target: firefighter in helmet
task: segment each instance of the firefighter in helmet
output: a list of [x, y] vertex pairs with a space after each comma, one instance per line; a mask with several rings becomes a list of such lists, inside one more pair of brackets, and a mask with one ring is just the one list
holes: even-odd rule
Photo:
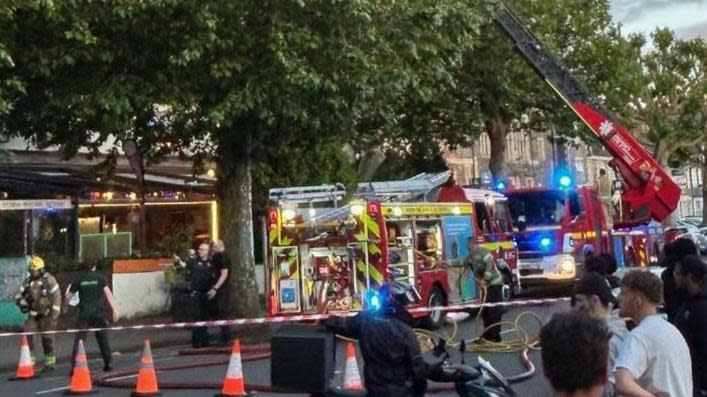
[[[15, 297], [16, 302], [22, 312], [28, 314], [25, 326], [26, 332], [42, 332], [55, 330], [61, 310], [61, 292], [57, 280], [51, 274], [46, 271], [43, 259], [38, 256], [32, 256], [28, 270], [30, 274], [24, 281], [20, 290]], [[41, 338], [45, 358], [43, 371], [53, 370], [56, 363], [56, 358], [54, 350], [54, 339], [52, 335], [42, 334]], [[28, 338], [30, 350], [34, 352], [33, 339], [31, 334]]]

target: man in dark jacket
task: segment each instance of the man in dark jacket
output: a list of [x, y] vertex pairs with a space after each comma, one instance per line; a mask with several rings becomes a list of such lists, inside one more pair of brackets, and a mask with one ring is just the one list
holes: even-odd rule
[[[230, 311], [230, 292], [229, 273], [231, 266], [231, 261], [228, 255], [225, 251], [225, 246], [222, 240], [218, 240], [214, 242], [211, 262], [213, 266], [214, 272], [215, 283], [208, 293], [211, 316], [220, 320], [228, 319]], [[220, 326], [220, 343], [226, 346], [230, 345], [231, 339], [231, 329], [229, 325]]]
[[382, 397], [420, 397], [424, 395], [427, 387], [427, 378], [433, 368], [424, 361], [417, 338], [409, 324], [412, 318], [405, 308], [407, 304], [419, 298], [414, 290], [410, 286], [396, 282], [390, 282], [382, 285], [378, 291], [380, 307], [376, 308], [375, 304], [370, 305], [367, 309], [352, 317], [331, 317], [326, 320], [327, 327], [342, 336], [358, 339], [364, 361], [364, 382], [369, 396]]
[[[197, 253], [197, 259], [193, 261], [188, 261], [186, 265], [187, 274], [195, 301], [196, 321], [205, 321], [209, 319], [210, 308], [209, 301], [213, 298], [212, 293], [212, 288], [215, 282], [213, 266], [209, 259], [210, 248], [208, 243], [202, 243], [198, 246]], [[192, 347], [199, 348], [208, 346], [209, 342], [208, 330], [204, 327], [194, 327], [192, 330]]]
[[678, 288], [686, 292], [688, 297], [675, 316], [674, 323], [684, 336], [689, 346], [692, 360], [693, 386], [694, 396], [707, 396], [707, 291], [705, 291], [705, 282], [707, 278], [707, 267], [698, 256], [687, 256], [676, 264], [674, 274], [675, 283]]
[[673, 321], [678, 310], [687, 298], [686, 293], [676, 287], [674, 273], [676, 263], [686, 256], [691, 255], [698, 255], [698, 250], [696, 245], [691, 239], [685, 238], [679, 238], [664, 247], [664, 265], [666, 268], [661, 275], [663, 284], [664, 302], [664, 308], [669, 321]]

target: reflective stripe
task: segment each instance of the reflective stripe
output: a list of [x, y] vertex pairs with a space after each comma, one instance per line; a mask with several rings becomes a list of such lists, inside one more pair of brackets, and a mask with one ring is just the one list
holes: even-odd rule
[[375, 237], [380, 237], [380, 230], [379, 226], [373, 219], [370, 215], [364, 213], [361, 217], [362, 220], [365, 224], [368, 229], [368, 231], [372, 233]]
[[57, 305], [53, 305], [52, 308], [52, 309], [56, 311], [60, 311], [61, 310], [61, 306]]
[[505, 250], [511, 250], [515, 248], [515, 243], [512, 241], [507, 241], [503, 242], [493, 242], [483, 243], [479, 245], [490, 251], [495, 251], [499, 248], [503, 248]]
[[59, 289], [59, 287], [57, 283], [49, 292], [51, 294], [52, 294], [58, 291]]
[[271, 245], [276, 242], [278, 236], [279, 230], [278, 226], [269, 231], [269, 241]]
[[[375, 267], [372, 263], [369, 267], [369, 273], [371, 280], [371, 284], [375, 286], [375, 285], [379, 285], [383, 283], [383, 276], [379, 269]], [[366, 278], [365, 277], [366, 271], [366, 267], [365, 263], [360, 259], [357, 264], [358, 270], [362, 273], [362, 277]]]

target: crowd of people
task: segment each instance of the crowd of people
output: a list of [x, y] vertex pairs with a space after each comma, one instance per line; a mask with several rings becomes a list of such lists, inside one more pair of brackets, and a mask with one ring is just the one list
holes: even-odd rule
[[[697, 247], [690, 239], [678, 239], [664, 247], [663, 263], [665, 268], [660, 278], [648, 271], [630, 271], [618, 282], [613, 276], [615, 266], [611, 257], [590, 256], [585, 263], [586, 273], [575, 285], [572, 303], [573, 312], [557, 314], [542, 330], [540, 335], [544, 372], [558, 396], [707, 396], [707, 265], [699, 258]], [[618, 284], [622, 290], [617, 300], [611, 292], [612, 284]]]
[[[544, 373], [558, 396], [707, 396], [707, 266], [698, 255], [697, 246], [690, 240], [681, 238], [665, 246], [662, 261], [665, 268], [660, 278], [649, 271], [628, 271], [620, 280], [615, 277], [616, 261], [609, 255], [589, 255], [585, 261], [585, 275], [573, 286], [572, 311], [555, 315], [540, 333]], [[185, 261], [175, 255], [175, 265], [184, 271], [196, 312], [193, 320], [200, 321], [224, 318], [229, 312], [229, 278], [230, 260], [220, 240], [211, 244], [204, 242]], [[29, 273], [16, 297], [17, 304], [28, 316], [26, 327], [28, 331], [50, 331], [55, 329], [61, 312], [62, 296], [57, 280], [47, 272], [41, 257], [31, 257]], [[68, 290], [66, 297], [79, 294], [77, 328], [103, 328], [119, 317], [118, 309], [105, 277], [92, 262]], [[379, 384], [389, 393], [388, 381], [402, 382], [409, 374], [392, 374], [390, 380], [379, 373], [371, 373], [381, 349], [390, 351], [391, 345], [378, 346], [377, 338], [366, 338], [384, 330], [379, 320], [364, 314], [346, 320], [334, 318], [328, 325], [339, 332], [361, 339], [364, 358], [372, 370], [365, 373], [374, 386]], [[411, 391], [413, 395], [421, 395], [425, 388], [422, 380], [430, 369], [426, 367], [413, 340], [404, 309], [412, 293], [404, 286], [392, 285], [389, 300], [397, 304], [389, 306], [390, 332], [406, 334], [399, 351], [415, 352], [419, 372]], [[471, 251], [467, 261], [483, 282], [493, 285], [497, 275], [487, 253]], [[111, 370], [111, 352], [106, 331], [97, 331], [96, 336], [104, 362], [104, 370]], [[46, 370], [52, 370], [56, 362], [52, 335], [42, 334]], [[209, 334], [203, 326], [192, 330], [192, 346], [197, 348], [209, 346]], [[231, 340], [231, 327], [221, 326], [220, 342], [226, 346]], [[483, 337], [491, 341], [499, 341], [498, 329], [488, 328]], [[483, 319], [486, 325], [500, 321], [500, 312]], [[75, 356], [79, 339], [85, 340], [87, 332], [78, 332], [73, 346]], [[621, 292], [617, 298], [611, 291], [618, 286]], [[376, 331], [366, 330], [371, 325]], [[376, 354], [365, 354], [368, 349]]]
[[[72, 282], [64, 297], [55, 277], [46, 270], [44, 260], [38, 256], [32, 256], [28, 268], [29, 276], [25, 279], [15, 297], [15, 302], [22, 312], [27, 314], [25, 331], [41, 333], [41, 339], [44, 355], [43, 372], [55, 370], [56, 356], [54, 348], [54, 335], [46, 331], [56, 331], [64, 301], [75, 301], [78, 311], [77, 321], [75, 325], [76, 329], [100, 328], [95, 334], [104, 364], [104, 371], [112, 370], [111, 360], [112, 356], [108, 333], [104, 328], [119, 319], [119, 311], [105, 274], [98, 269], [100, 261], [87, 261], [83, 270]], [[218, 240], [211, 244], [205, 242], [200, 244], [195, 254], [188, 257], [185, 261], [175, 255], [175, 263], [184, 275], [189, 287], [190, 306], [194, 308], [195, 315], [189, 320], [201, 321], [227, 318], [230, 294], [228, 280], [231, 263], [222, 241]], [[210, 342], [206, 327], [197, 327], [192, 330], [192, 346], [197, 348], [208, 346]], [[79, 340], [86, 342], [87, 331], [76, 332], [71, 362], [73, 366], [78, 349]], [[227, 346], [231, 341], [231, 330], [229, 326], [221, 326], [219, 343]], [[32, 361], [34, 361], [34, 338], [29, 334], [28, 339]]]
[[[25, 279], [15, 297], [16, 303], [22, 312], [27, 314], [25, 330], [31, 332], [42, 332], [41, 336], [44, 358], [43, 372], [55, 370], [56, 356], [54, 350], [54, 335], [43, 332], [56, 330], [62, 309], [62, 293], [56, 278], [48, 272], [43, 259], [38, 256], [32, 256], [28, 268], [29, 276]], [[117, 321], [119, 314], [116, 303], [104, 274], [97, 270], [98, 261], [88, 261], [83, 270], [67, 291], [66, 297], [70, 300], [78, 297], [78, 318], [75, 328], [82, 329], [107, 327], [110, 321]], [[106, 330], [99, 330], [94, 333], [104, 362], [104, 371], [112, 371], [111, 360], [112, 355], [108, 337]], [[78, 349], [79, 340], [86, 340], [87, 331], [76, 332], [71, 363], [73, 367]], [[33, 338], [31, 334], [28, 339], [34, 362]]]

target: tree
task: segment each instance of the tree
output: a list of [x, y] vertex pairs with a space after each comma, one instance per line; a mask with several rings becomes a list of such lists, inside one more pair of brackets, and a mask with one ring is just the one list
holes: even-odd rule
[[[461, 50], [453, 48], [460, 40], [469, 39], [475, 20], [473, 10], [460, 2], [450, 2], [443, 5], [425, 1], [401, 2], [360, 2], [356, 3], [321, 1], [312, 3], [246, 2], [239, 7], [218, 5], [213, 24], [202, 24], [207, 28], [198, 34], [199, 40], [188, 44], [183, 52], [200, 54], [184, 61], [184, 71], [203, 70], [196, 79], [185, 76], [183, 81], [190, 82], [183, 91], [190, 93], [180, 105], [183, 110], [181, 124], [185, 126], [209, 119], [218, 145], [215, 154], [220, 176], [218, 186], [220, 198], [240, 198], [222, 202], [223, 217], [236, 220], [233, 228], [224, 228], [223, 235], [245, 265], [235, 273], [235, 286], [242, 285], [252, 268], [251, 185], [251, 165], [260, 161], [273, 143], [298, 145], [328, 137], [364, 136], [372, 130], [358, 128], [361, 115], [375, 115], [382, 127], [394, 124], [402, 98], [407, 95], [430, 96], [436, 87], [427, 86], [426, 81], [441, 81], [449, 68], [460, 59]], [[240, 22], [235, 30], [232, 23], [218, 23], [230, 19]], [[255, 296], [249, 291], [238, 296]]]
[[[484, 128], [490, 139], [491, 151], [489, 167], [494, 178], [505, 178], [505, 154], [508, 134], [512, 123], [530, 124], [539, 129], [555, 129], [558, 134], [583, 135], [581, 126], [572, 112], [536, 74], [522, 57], [514, 52], [512, 43], [499, 28], [490, 21], [482, 30], [481, 44], [468, 53], [457, 81], [464, 98], [474, 98], [474, 102], [483, 116]], [[574, 74], [588, 86], [592, 92], [604, 99], [608, 106], [621, 113], [623, 93], [619, 89], [625, 70], [621, 54], [625, 47], [619, 46], [620, 36], [617, 27], [612, 23], [609, 8], [609, 2], [605, 0], [575, 0], [567, 1], [545, 0], [539, 1], [519, 0], [509, 2], [537, 35], [548, 45], [548, 49], [558, 55]]]
[[[657, 29], [650, 35], [653, 46], [645, 50], [646, 39], [639, 35], [630, 36], [629, 42], [634, 49], [632, 58], [626, 60], [638, 66], [638, 72], [632, 75], [634, 81], [632, 94], [628, 101], [630, 122], [634, 127], [635, 136], [646, 146], [652, 149], [653, 155], [664, 168], [687, 163], [703, 165], [704, 159], [701, 147], [705, 144], [705, 85], [707, 85], [707, 44], [703, 39], [682, 40], [676, 39], [673, 32], [668, 29]], [[677, 219], [677, 211], [663, 223], [670, 224]]]
[[[22, 92], [23, 86], [17, 77], [11, 74], [2, 73], [0, 79], [0, 119], [8, 114], [12, 108], [12, 103], [10, 98]], [[6, 45], [0, 40], [0, 71], [6, 71], [15, 65]], [[0, 26], [10, 23], [12, 16], [12, 11], [8, 4], [0, 4]]]
[[[411, 97], [428, 98], [451, 86], [450, 70], [461, 62], [461, 54], [474, 44], [482, 13], [464, 1], [372, 1], [340, 2], [332, 0], [306, 1], [235, 1], [157, 0], [146, 2], [96, 2], [68, 1], [24, 4], [12, 9], [12, 23], [0, 28], [16, 66], [10, 70], [25, 84], [27, 94], [11, 96], [12, 110], [0, 126], [3, 135], [23, 135], [41, 146], [59, 144], [68, 158], [81, 146], [96, 150], [103, 142], [134, 137], [153, 162], [172, 152], [195, 160], [197, 170], [212, 159], [217, 166], [222, 237], [233, 260], [231, 280], [236, 314], [248, 316], [258, 313], [257, 293], [254, 274], [252, 204], [253, 170], [266, 161], [277, 163], [260, 170], [279, 169], [283, 156], [306, 156], [313, 147], [325, 150], [326, 145], [360, 139], [394, 128], [402, 105]], [[375, 119], [375, 129], [363, 121]]]
[[[707, 45], [703, 39], [682, 40], [676, 39], [673, 32], [668, 29], [658, 29], [651, 34], [653, 48], [644, 53], [639, 50], [635, 51], [636, 61], [640, 67], [641, 72], [637, 78], [638, 89], [630, 102], [631, 114], [642, 138], [652, 144], [654, 156], [663, 166], [667, 166], [672, 157], [679, 149], [694, 146], [696, 137], [701, 136], [702, 127], [695, 123], [695, 117], [699, 117], [699, 105], [702, 98], [701, 94], [706, 81]], [[632, 38], [634, 47], [641, 49], [646, 41], [638, 35]]]
[[[685, 92], [681, 104], [683, 114], [679, 119], [680, 132], [690, 136], [684, 140], [689, 140], [691, 144], [682, 146], [674, 154], [669, 160], [679, 165], [684, 164], [700, 167], [702, 172], [702, 181], [701, 186], [703, 203], [707, 203], [707, 76], [704, 69], [707, 64], [707, 43], [703, 40], [691, 40], [690, 50], [694, 56], [694, 71], [700, 71], [694, 75], [697, 82], [690, 90]], [[703, 225], [707, 219], [707, 208], [703, 205]]]

